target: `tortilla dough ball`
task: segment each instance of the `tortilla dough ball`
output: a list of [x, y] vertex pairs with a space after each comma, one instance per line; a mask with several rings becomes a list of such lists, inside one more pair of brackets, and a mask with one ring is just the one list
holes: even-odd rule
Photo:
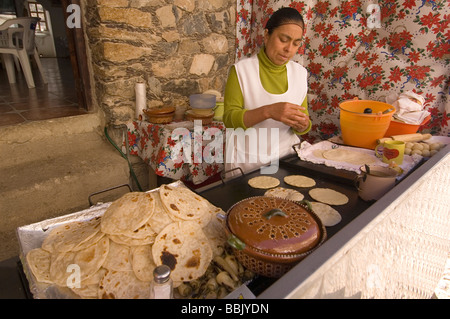
[[432, 143], [430, 146], [430, 150], [439, 150], [440, 148], [440, 143]]

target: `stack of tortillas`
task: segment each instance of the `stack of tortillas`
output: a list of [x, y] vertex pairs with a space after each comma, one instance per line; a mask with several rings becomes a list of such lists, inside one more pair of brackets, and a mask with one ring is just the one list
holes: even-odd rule
[[[170, 187], [164, 184], [158, 191], [148, 193], [136, 192], [126, 194], [111, 204], [101, 216], [90, 220], [73, 222], [55, 227], [44, 240], [41, 247], [29, 251], [26, 257], [27, 263], [36, 280], [40, 282], [69, 288], [81, 298], [109, 298], [124, 299], [149, 298], [150, 288], [154, 268], [164, 263], [172, 269], [171, 278], [175, 281], [175, 286], [183, 281], [192, 281], [202, 276], [215, 255], [220, 253], [226, 242], [226, 236], [221, 224], [215, 216], [219, 212], [224, 213], [222, 210], [183, 186]], [[79, 276], [75, 276], [74, 270], [78, 269]]]

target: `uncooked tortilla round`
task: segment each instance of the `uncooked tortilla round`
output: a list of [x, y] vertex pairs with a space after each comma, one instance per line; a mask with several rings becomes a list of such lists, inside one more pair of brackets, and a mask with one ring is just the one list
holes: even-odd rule
[[311, 204], [313, 211], [319, 217], [322, 222], [323, 226], [329, 227], [333, 226], [339, 223], [342, 219], [342, 218], [339, 212], [327, 204], [319, 202], [313, 202], [309, 203]]
[[281, 183], [280, 182], [277, 178], [269, 176], [260, 176], [252, 178], [248, 181], [249, 185], [254, 188], [263, 189], [267, 189], [272, 188], [277, 186]]
[[361, 152], [349, 150], [347, 149], [338, 148], [322, 151], [322, 155], [325, 159], [342, 162], [348, 163], [354, 165], [358, 165], [371, 164], [376, 162], [377, 160], [374, 155], [368, 154]]
[[314, 188], [309, 191], [309, 195], [315, 200], [326, 204], [333, 205], [342, 205], [347, 204], [349, 200], [347, 196], [346, 195], [329, 188]]
[[300, 175], [290, 175], [284, 177], [284, 182], [288, 184], [289, 185], [297, 187], [312, 187], [316, 185], [316, 184], [315, 180], [309, 177]]

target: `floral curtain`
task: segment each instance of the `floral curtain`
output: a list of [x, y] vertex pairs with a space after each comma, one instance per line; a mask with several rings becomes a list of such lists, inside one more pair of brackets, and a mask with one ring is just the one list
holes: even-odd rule
[[311, 142], [320, 139], [326, 139], [340, 134], [339, 121], [339, 102], [355, 97], [385, 102], [388, 95], [411, 91], [423, 96], [426, 100], [425, 109], [431, 113], [431, 120], [419, 129], [423, 132], [448, 136], [450, 131], [448, 124], [450, 113], [449, 87], [450, 73], [450, 2], [446, 0], [343, 0], [312, 0], [298, 1], [276, 0], [237, 0], [237, 40], [236, 60], [249, 56], [256, 52], [263, 43], [263, 29], [268, 18], [277, 8], [289, 6], [298, 9], [303, 15], [306, 25], [303, 44], [294, 60], [306, 67], [309, 72], [308, 82], [309, 90], [308, 95], [309, 109], [313, 125], [312, 130], [305, 138]]

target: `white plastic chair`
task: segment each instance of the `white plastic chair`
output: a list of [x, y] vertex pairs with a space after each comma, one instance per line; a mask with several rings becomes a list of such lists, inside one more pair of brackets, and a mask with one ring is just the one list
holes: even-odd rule
[[47, 82], [40, 59], [40, 58], [35, 45], [35, 33], [36, 25], [40, 18], [34, 17], [24, 17], [20, 18], [9, 19], [0, 25], [0, 53], [2, 56], [8, 76], [9, 83], [16, 83], [13, 57], [16, 57], [19, 61], [29, 88], [34, 88], [35, 86], [30, 63], [29, 55], [33, 55], [44, 83], [48, 83]]

